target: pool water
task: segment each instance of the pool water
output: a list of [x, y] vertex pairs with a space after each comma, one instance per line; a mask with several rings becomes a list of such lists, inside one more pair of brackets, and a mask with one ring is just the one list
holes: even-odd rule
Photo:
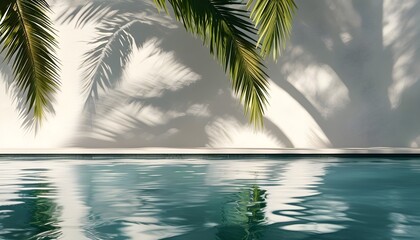
[[209, 239], [232, 240], [254, 239], [299, 240], [344, 239], [355, 240], [420, 239], [420, 159], [338, 158], [310, 158], [250, 157], [243, 158], [191, 157], [184, 157], [177, 159], [96, 157], [95, 159], [33, 158], [2, 157], [0, 161], [0, 239], [165, 239], [202, 240]]

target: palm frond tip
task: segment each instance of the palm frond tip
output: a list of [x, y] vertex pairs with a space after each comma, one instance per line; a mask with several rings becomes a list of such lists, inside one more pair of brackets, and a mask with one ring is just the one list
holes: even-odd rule
[[176, 18], [183, 23], [187, 31], [202, 38], [204, 42], [210, 49], [211, 54], [215, 56], [229, 74], [232, 82], [232, 87], [235, 93], [239, 95], [240, 99], [244, 105], [245, 112], [249, 117], [250, 121], [258, 126], [262, 126], [268, 83], [262, 59], [255, 48], [256, 42], [250, 37], [255, 33], [255, 29], [248, 19], [247, 11], [240, 8], [245, 5], [240, 1], [230, 0], [204, 0], [200, 1], [190, 0], [168, 0], [173, 7]]

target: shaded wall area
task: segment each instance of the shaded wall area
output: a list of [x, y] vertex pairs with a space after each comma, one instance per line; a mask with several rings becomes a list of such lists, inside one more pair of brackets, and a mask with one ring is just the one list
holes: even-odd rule
[[[2, 132], [9, 133], [0, 137], [1, 146], [9, 147], [246, 147], [254, 148], [265, 147], [327, 148], [332, 147], [417, 147], [420, 142], [419, 106], [420, 26], [420, 3], [415, 0], [400, 1], [394, 0], [347, 0], [297, 1], [298, 8], [291, 41], [278, 62], [267, 62], [270, 79], [270, 106], [266, 109], [265, 130], [256, 131], [248, 124], [241, 105], [231, 91], [228, 78], [200, 40], [193, 37], [171, 18], [158, 13], [149, 2], [125, 0], [108, 2], [99, 1], [68, 0], [64, 1], [51, 1], [60, 42], [59, 57], [62, 61], [62, 92], [57, 95], [56, 115], [51, 117], [35, 138], [22, 130], [10, 96], [2, 95], [0, 107], [8, 115], [0, 117]], [[82, 85], [86, 80], [84, 61], [90, 52], [97, 50], [100, 36], [109, 41], [109, 53], [102, 63], [110, 70], [107, 80], [111, 89], [105, 92], [98, 89], [98, 98], [94, 103], [84, 104], [87, 97]], [[4, 84], [10, 81], [8, 69], [3, 65], [1, 71]], [[125, 31], [132, 38], [124, 38], [120, 33]], [[112, 39], [126, 39], [124, 43]], [[115, 22], [116, 15], [122, 22]]]

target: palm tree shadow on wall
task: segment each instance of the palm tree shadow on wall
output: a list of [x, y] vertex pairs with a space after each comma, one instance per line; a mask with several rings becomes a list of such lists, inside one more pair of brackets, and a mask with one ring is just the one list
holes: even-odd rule
[[[233, 102], [229, 87], [226, 83], [227, 77], [210, 57], [202, 57], [208, 55], [208, 50], [197, 40], [187, 36], [185, 30], [178, 25], [174, 25], [156, 17], [147, 9], [144, 15], [144, 6], [139, 8], [142, 4], [127, 1], [123, 3], [115, 2], [108, 7], [118, 9], [119, 18], [126, 18], [124, 25], [128, 22], [135, 20], [136, 24], [131, 25], [123, 31], [117, 27], [113, 33], [109, 27], [97, 27], [98, 36], [104, 36], [109, 43], [101, 43], [102, 39], [94, 40], [99, 43], [87, 56], [86, 64], [95, 64], [106, 71], [93, 77], [94, 81], [91, 90], [91, 99], [97, 99], [96, 110], [89, 101], [86, 108], [87, 116], [83, 121], [80, 133], [92, 133], [83, 135], [75, 139], [71, 145], [87, 147], [128, 147], [151, 146], [176, 147], [203, 147], [209, 142], [206, 132], [206, 127], [212, 120], [228, 116], [237, 119], [245, 119], [240, 105]], [[159, 48], [158, 53], [161, 59], [152, 65], [157, 73], [151, 73], [144, 76], [127, 78], [138, 84], [130, 85], [131, 94], [121, 88], [128, 76], [123, 76], [125, 65], [130, 63], [129, 55], [137, 47], [146, 48], [152, 44]], [[171, 80], [171, 76], [159, 76], [159, 70], [155, 65], [166, 59], [168, 54], [172, 56], [167, 62], [168, 66], [161, 66], [167, 68], [170, 64], [175, 65], [173, 75], [178, 75], [177, 79]], [[192, 70], [207, 78], [184, 84], [182, 88], [172, 89], [171, 83], [187, 79], [192, 74]], [[284, 134], [269, 122], [266, 126], [268, 132], [273, 132], [285, 146], [292, 147], [291, 143]], [[73, 20], [77, 16], [86, 16], [85, 11], [91, 11], [90, 6], [84, 8], [80, 8], [76, 11], [69, 11], [71, 16], [65, 19]], [[145, 109], [156, 118], [154, 123], [138, 117]], [[108, 55], [98, 64], [97, 57], [104, 45], [109, 48]], [[119, 31], [132, 37], [133, 43], [129, 41], [118, 41], [112, 40], [123, 38], [116, 34]], [[115, 21], [114, 14], [111, 10], [110, 17], [102, 17], [103, 24], [110, 25], [109, 21]], [[99, 89], [102, 85], [114, 89], [100, 96]], [[145, 69], [144, 64], [148, 62], [148, 57], [133, 63]], [[92, 18], [84, 18], [80, 21], [75, 21], [80, 25], [85, 24], [86, 19], [94, 21], [92, 14]], [[149, 91], [162, 91], [155, 96], [147, 96]], [[128, 106], [132, 108], [128, 112], [117, 110]], [[213, 63], [208, 67], [201, 58]], [[134, 7], [126, 7], [130, 2]], [[105, 119], [112, 124], [104, 124]], [[172, 41], [180, 38], [184, 41]], [[246, 120], [242, 120], [242, 124], [246, 125]], [[148, 15], [146, 19], [140, 18]], [[67, 16], [64, 12], [61, 16]]]
[[[282, 80], [275, 82], [288, 92], [307, 109], [325, 132], [334, 147], [372, 147], [377, 146], [408, 147], [420, 132], [420, 127], [416, 118], [420, 113], [418, 106], [420, 99], [417, 93], [419, 89], [418, 72], [416, 68], [420, 62], [418, 39], [420, 39], [420, 27], [414, 23], [419, 21], [420, 5], [418, 1], [413, 1], [411, 6], [386, 6], [384, 1], [372, 1], [368, 3], [358, 0], [337, 2], [325, 1], [296, 3], [300, 6], [290, 46], [278, 65], [270, 65], [271, 75], [285, 76]], [[288, 64], [293, 67], [303, 65], [305, 69], [315, 66], [332, 69], [347, 90], [349, 102], [328, 116], [323, 116], [320, 109], [315, 106], [320, 102], [315, 98], [329, 96], [339, 89], [331, 87], [328, 91], [323, 91], [322, 87], [315, 89], [321, 93], [312, 95], [307, 93], [300, 83], [311, 84], [317, 80], [325, 83], [325, 79], [308, 78], [306, 81], [298, 82], [289, 79], [293, 72], [286, 68]], [[385, 13], [385, 9], [393, 9], [400, 12], [396, 32], [389, 30], [390, 12]], [[404, 86], [411, 85], [400, 92], [400, 99], [398, 103], [392, 102], [392, 90], [394, 86], [400, 84]], [[397, 64], [408, 56], [409, 61], [403, 66]], [[397, 74], [402, 71], [411, 76], [406, 77]], [[399, 5], [390, 1], [386, 3]], [[411, 82], [406, 79], [412, 77]]]
[[[69, 0], [65, 2], [67, 7], [61, 11], [56, 19], [57, 22], [61, 24], [75, 24], [75, 27], [84, 27], [87, 23], [96, 22], [98, 23], [103, 21], [110, 17], [115, 17], [125, 15], [137, 14], [141, 13], [143, 16], [149, 14], [154, 15], [156, 12], [153, 4], [150, 2], [142, 0], [94, 0], [90, 1], [82, 0]], [[52, 2], [55, 4], [63, 3], [61, 1], [56, 0]]]
[[[114, 90], [98, 101], [98, 110], [94, 117], [100, 124], [94, 124], [92, 131], [101, 135], [78, 139], [74, 142], [86, 147], [101, 146], [109, 147], [113, 146], [126, 147], [151, 146], [178, 147], [203, 147], [209, 142], [206, 133], [206, 126], [215, 119], [222, 117], [230, 117], [235, 116], [236, 119], [245, 119], [240, 105], [233, 102], [229, 87], [225, 82], [225, 77], [217, 65], [195, 68], [196, 57], [192, 54], [189, 62], [187, 57], [180, 57], [185, 65], [178, 62], [178, 53], [176, 59], [165, 60], [166, 54], [172, 55], [173, 52], [161, 50], [155, 57], [166, 63], [166, 68], [174, 69], [171, 74], [177, 78], [165, 75], [161, 76], [156, 73], [141, 77], [128, 88], [134, 91], [128, 92], [122, 88]], [[214, 79], [200, 79], [175, 90], [170, 89], [173, 85], [188, 79], [191, 69], [204, 75], [202, 71], [213, 72]], [[197, 44], [195, 40], [191, 38], [191, 42], [180, 42], [182, 46], [166, 47], [170, 49], [178, 49]], [[101, 124], [105, 118], [118, 126], [113, 128], [108, 124]], [[91, 119], [86, 119], [83, 124], [89, 132]], [[202, 55], [207, 54], [203, 46], [196, 46], [202, 49]], [[267, 128], [271, 128], [276, 131], [275, 126], [267, 124]], [[146, 61], [155, 58], [151, 56], [142, 62]], [[149, 92], [159, 92], [155, 95]], [[282, 136], [280, 131], [276, 136]], [[123, 110], [128, 106], [128, 111]], [[147, 42], [153, 43], [153, 39]], [[144, 30], [139, 32], [144, 34]]]
[[[273, 81], [304, 107], [320, 126], [335, 147], [408, 146], [420, 133], [420, 127], [416, 118], [420, 113], [418, 107], [418, 79], [402, 92], [397, 106], [390, 102], [389, 91], [398, 79], [396, 62], [401, 55], [411, 53], [412, 61], [406, 69], [408, 73], [416, 73], [415, 65], [419, 62], [419, 50], [415, 42], [419, 38], [420, 28], [411, 24], [419, 19], [419, 3], [415, 2], [411, 10], [403, 12], [400, 23], [402, 33], [414, 32], [403, 41], [397, 40], [385, 45], [383, 27], [384, 18], [383, 1], [376, 1], [368, 3], [358, 0], [344, 2], [335, 2], [325, 1], [297, 3], [300, 7], [290, 45], [278, 64], [270, 64], [269, 69]], [[125, 128], [102, 125], [96, 135], [82, 136], [73, 141], [73, 145], [92, 147], [124, 147], [155, 146], [178, 147], [184, 146], [193, 147], [205, 146], [209, 141], [206, 131], [206, 126], [217, 118], [232, 117], [245, 125], [244, 117], [239, 105], [232, 99], [226, 77], [198, 40], [185, 36], [185, 30], [145, 24], [136, 24], [130, 30], [136, 46], [140, 46], [151, 37], [161, 38], [161, 48], [167, 51], [174, 51], [177, 58], [199, 75], [201, 79], [174, 91], [165, 90], [163, 95], [147, 98], [137, 95], [129, 95], [116, 91], [121, 101], [107, 100], [112, 94], [99, 99], [101, 107], [108, 110], [121, 108], [125, 103], [139, 106], [136, 110], [141, 111], [146, 107], [152, 107], [166, 113], [175, 113], [179, 116], [164, 120], [164, 124], [148, 124], [134, 115], [139, 112], [126, 113], [120, 112], [118, 117], [113, 119], [108, 117], [108, 121], [124, 125]], [[335, 73], [339, 81], [347, 90], [349, 100], [339, 108], [335, 109], [327, 116], [322, 113], [322, 105], [318, 104], [317, 98], [311, 95], [290, 79], [291, 72], [284, 67], [288, 64], [300, 64], [305, 70], [310, 66], [327, 67]], [[117, 1], [107, 5], [93, 3], [86, 8], [78, 7], [61, 19], [65, 21], [76, 21], [80, 27], [89, 21], [107, 20], [106, 13], [135, 16], [144, 11], [144, 6], [134, 1]], [[107, 80], [111, 86], [117, 86], [122, 79], [123, 71], [120, 57], [131, 51], [126, 45], [120, 45], [124, 48], [116, 51], [118, 57], [107, 59], [106, 65], [112, 70]], [[266, 130], [274, 135], [287, 147], [294, 146], [280, 127], [266, 119]], [[197, 115], [188, 115], [188, 109], [195, 104], [196, 108], [204, 107], [209, 114]], [[92, 126], [92, 116], [96, 119], [100, 119], [102, 114], [92, 115], [83, 121], [82, 133]], [[321, 95], [335, 94], [336, 87], [328, 82], [328, 91], [319, 91]], [[153, 77], [149, 77], [148, 82], [156, 81]], [[95, 5], [95, 10], [85, 10]], [[293, 54], [297, 49], [303, 49], [297, 54]], [[350, 10], [347, 16], [341, 12]], [[323, 79], [319, 77], [318, 82], [323, 83]]]

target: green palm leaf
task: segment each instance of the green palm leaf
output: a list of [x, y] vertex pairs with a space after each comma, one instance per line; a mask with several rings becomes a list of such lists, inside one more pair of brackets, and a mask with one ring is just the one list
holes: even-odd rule
[[252, 20], [259, 29], [258, 32], [259, 37], [258, 44], [261, 44], [261, 53], [264, 58], [271, 53], [274, 59], [276, 60], [280, 52], [285, 46], [286, 41], [289, 37], [292, 26], [293, 14], [296, 8], [294, 0], [249, 0], [248, 4], [248, 8], [252, 8], [251, 15]]
[[56, 92], [60, 84], [58, 78], [59, 62], [55, 55], [55, 49], [57, 45], [55, 38], [55, 31], [47, 14], [49, 10], [49, 6], [45, 0], [0, 0], [0, 42], [2, 46], [1, 51], [5, 53], [5, 57], [8, 63], [13, 62], [12, 66], [14, 77], [14, 81], [21, 93], [26, 94], [26, 113], [22, 113], [25, 117], [32, 113], [34, 114], [31, 123], [40, 124], [46, 112], [54, 112], [53, 108], [51, 104], [54, 100], [53, 93]]
[[[249, 17], [246, 10], [240, 9], [246, 6], [240, 1], [234, 0], [168, 0], [173, 7], [176, 18], [184, 24], [186, 30], [197, 36], [201, 37], [212, 53], [229, 73], [232, 81], [232, 87], [235, 93], [239, 95], [245, 109], [245, 113], [249, 115], [250, 121], [258, 126], [262, 126], [264, 110], [266, 104], [267, 84], [267, 76], [264, 69], [263, 61], [255, 47], [256, 43], [251, 36], [256, 34], [252, 23], [248, 21]], [[166, 6], [164, 0], [155, 0], [155, 5], [160, 9], [166, 10]]]
[[84, 106], [94, 112], [95, 102], [99, 97], [99, 90], [106, 90], [115, 86], [119, 82], [122, 71], [129, 60], [135, 43], [134, 39], [130, 32], [131, 27], [135, 24], [140, 22], [139, 20], [121, 16], [103, 21], [101, 26], [96, 28], [99, 34], [95, 41], [91, 42], [95, 47], [84, 55], [85, 59], [81, 65], [85, 67], [84, 76], [85, 83], [83, 90], [88, 95]]

